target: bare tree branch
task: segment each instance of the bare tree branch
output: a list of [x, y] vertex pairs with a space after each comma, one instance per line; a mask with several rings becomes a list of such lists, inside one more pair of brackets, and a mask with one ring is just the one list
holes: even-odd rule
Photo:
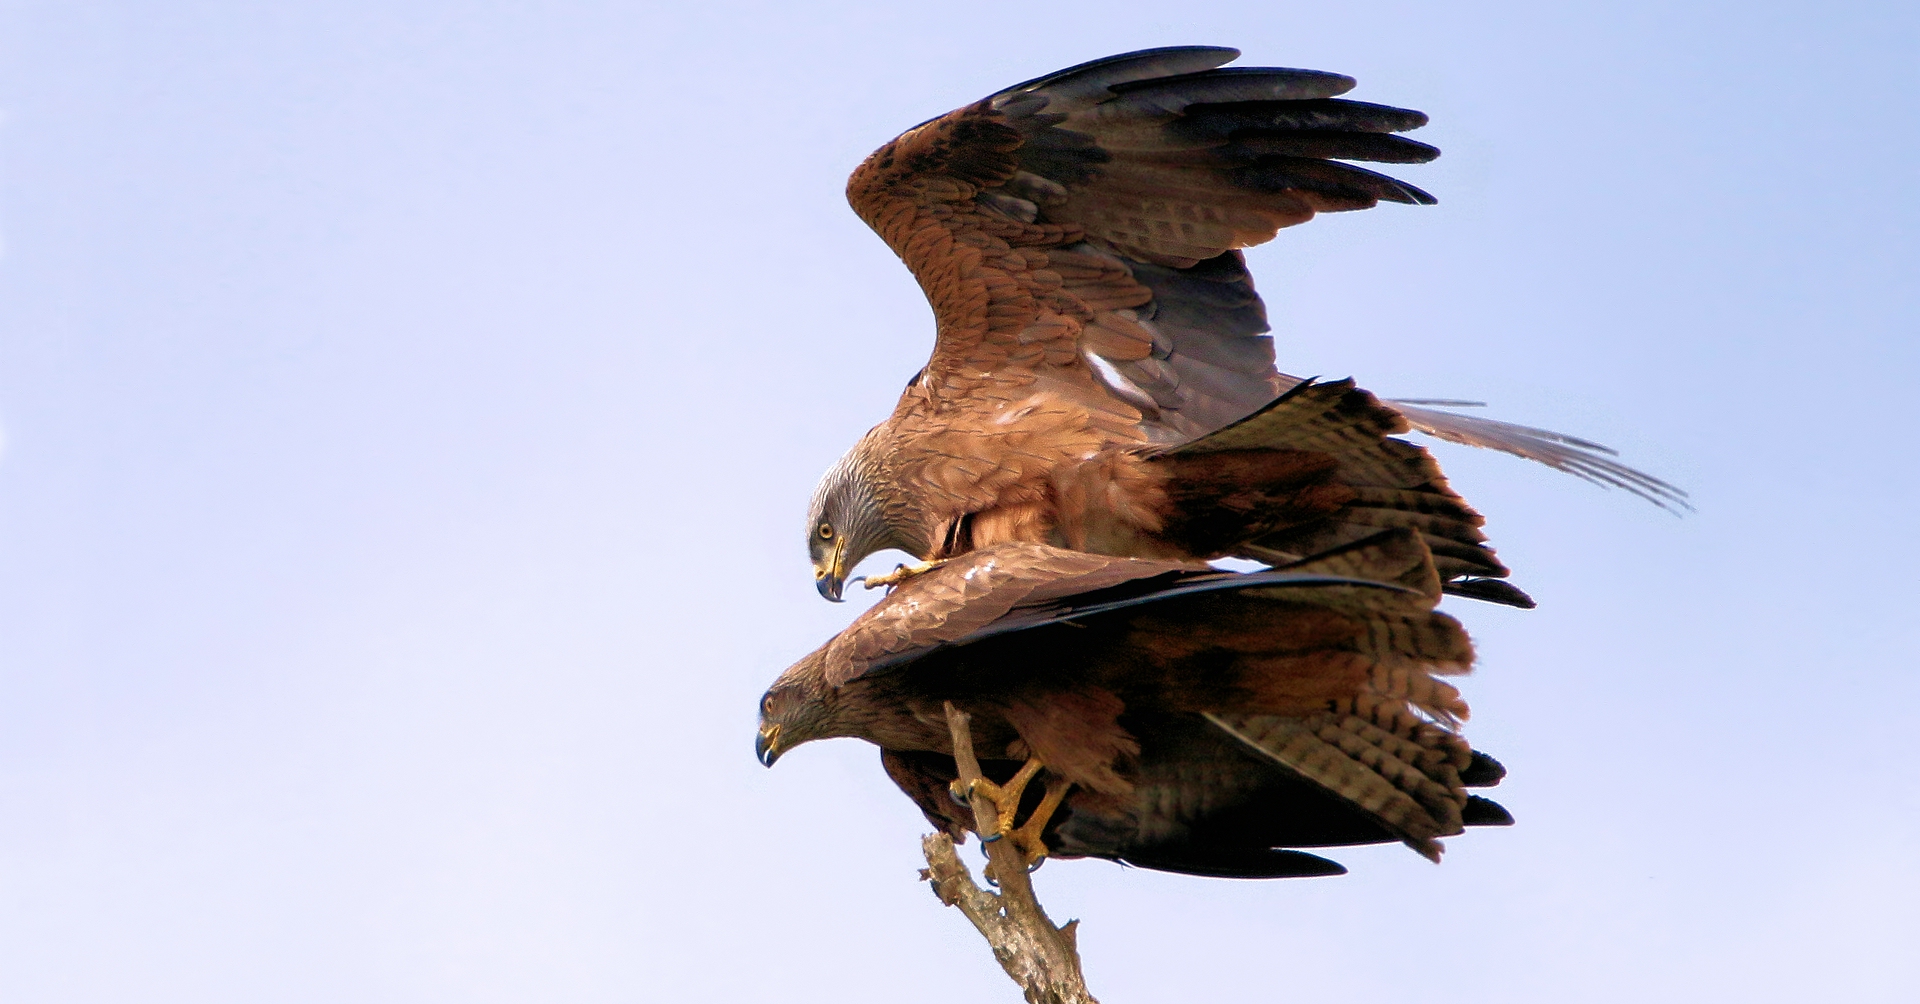
[[[951, 838], [943, 832], [923, 838], [923, 851], [930, 867], [921, 873], [944, 904], [957, 907], [984, 936], [1004, 970], [1022, 989], [1028, 1004], [1099, 1004], [1085, 986], [1075, 936], [1078, 920], [1055, 928], [1035, 897], [1022, 855], [1009, 839], [984, 844], [989, 861], [985, 874], [1001, 888], [998, 895], [980, 888], [957, 856]], [[960, 786], [983, 778], [972, 744], [969, 717], [948, 702], [945, 709], [952, 734]], [[990, 799], [976, 790], [971, 800], [976, 832], [993, 832], [998, 811]]]

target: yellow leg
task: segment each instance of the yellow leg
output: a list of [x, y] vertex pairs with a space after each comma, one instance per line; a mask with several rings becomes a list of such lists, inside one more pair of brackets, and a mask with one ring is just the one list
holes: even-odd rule
[[997, 785], [980, 778], [969, 786], [955, 780], [952, 786], [956, 798], [967, 801], [976, 793], [986, 796], [996, 808], [995, 832], [982, 836], [987, 841], [1008, 837], [1022, 853], [1029, 868], [1047, 856], [1043, 835], [1045, 827], [1071, 788], [1071, 783], [1050, 777], [1042, 802], [1024, 825], [1015, 830], [1014, 824], [1025, 788], [1045, 767], [1038, 758], [1030, 758], [1006, 785]]
[[1056, 777], [1049, 777], [1045, 795], [1025, 824], [1016, 829], [1008, 831], [1007, 836], [1014, 846], [1022, 852], [1025, 864], [1030, 870], [1047, 857], [1048, 853], [1044, 840], [1044, 830], [1071, 788], [1071, 783]]
[[946, 558], [933, 561], [923, 562], [911, 566], [899, 564], [894, 571], [877, 576], [863, 577], [864, 585], [868, 590], [885, 586], [896, 586], [911, 578], [933, 570], [945, 564]]

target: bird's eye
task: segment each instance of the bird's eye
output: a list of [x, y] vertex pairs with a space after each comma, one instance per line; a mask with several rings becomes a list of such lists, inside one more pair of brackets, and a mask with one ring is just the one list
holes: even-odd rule
[[822, 539], [831, 539], [834, 535], [833, 527], [830, 523], [824, 522], [818, 527], [818, 533]]
[[763, 698], [762, 707], [763, 714], [770, 715], [772, 711], [774, 700], [773, 695], [769, 694]]

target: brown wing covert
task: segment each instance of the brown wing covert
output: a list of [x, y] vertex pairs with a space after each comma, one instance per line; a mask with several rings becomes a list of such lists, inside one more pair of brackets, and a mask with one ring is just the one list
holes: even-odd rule
[[1390, 134], [1425, 124], [1421, 113], [1339, 99], [1355, 82], [1346, 76], [1309, 70], [1219, 67], [1238, 54], [1229, 48], [1187, 47], [1142, 52], [1095, 61], [1020, 85], [913, 129], [875, 153], [851, 178], [848, 194], [857, 212], [899, 253], [926, 291], [938, 319], [938, 341], [925, 379], [950, 398], [974, 393], [982, 383], [1070, 392], [1149, 442], [1184, 442], [1265, 405], [1278, 390], [1264, 308], [1237, 252], [1320, 212], [1367, 208], [1381, 201], [1429, 203], [1425, 192], [1343, 161], [1424, 162], [1439, 151]]

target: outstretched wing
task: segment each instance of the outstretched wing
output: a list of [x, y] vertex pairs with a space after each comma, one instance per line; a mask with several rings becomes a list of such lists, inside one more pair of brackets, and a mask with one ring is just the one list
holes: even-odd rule
[[1115, 557], [1021, 542], [1001, 542], [952, 559], [936, 569], [911, 578], [880, 603], [870, 608], [824, 647], [826, 682], [836, 687], [861, 676], [919, 660], [944, 647], [975, 644], [1006, 635], [1208, 593], [1277, 587], [1407, 594], [1415, 606], [1432, 607], [1442, 591], [1429, 554], [1416, 532], [1402, 528], [1388, 531], [1284, 568], [1252, 573], [1219, 572], [1202, 562]]
[[1025, 83], [917, 127], [878, 150], [852, 175], [848, 192], [856, 212], [902, 257], [930, 299], [939, 325], [933, 358], [902, 400], [1012, 404], [1042, 389], [1080, 401], [1115, 436], [1157, 443], [1184, 442], [1265, 405], [1280, 389], [1263, 305], [1238, 252], [1322, 211], [1363, 209], [1380, 202], [1432, 203], [1416, 188], [1341, 161], [1420, 163], [1438, 156], [1434, 148], [1389, 134], [1423, 126], [1422, 113], [1337, 99], [1355, 84], [1349, 77], [1309, 70], [1219, 67], [1239, 54], [1233, 49], [1180, 46], [1101, 59]]
[[983, 631], [1018, 607], [1047, 604], [1073, 595], [1103, 590], [1130, 582], [1188, 572], [1209, 573], [1205, 563], [1113, 557], [1034, 544], [1004, 542], [962, 555], [929, 572], [911, 578], [880, 603], [868, 609], [824, 648], [826, 683], [836, 687], [876, 669], [894, 664]]

